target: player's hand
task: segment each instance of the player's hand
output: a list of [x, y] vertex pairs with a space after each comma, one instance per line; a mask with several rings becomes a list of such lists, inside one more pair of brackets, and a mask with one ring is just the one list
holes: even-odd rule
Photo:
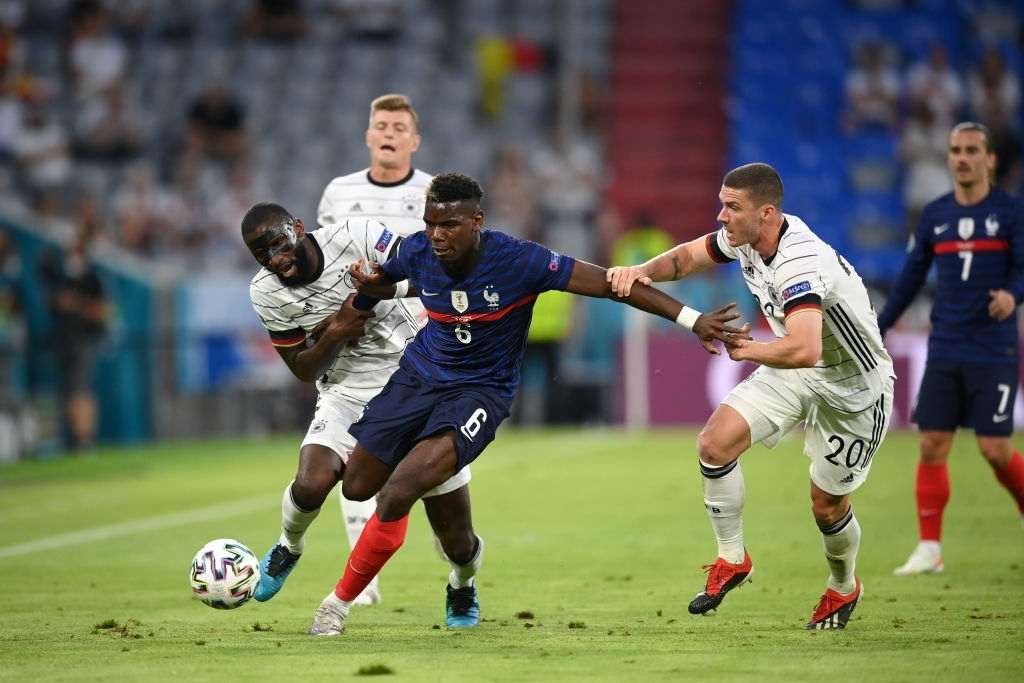
[[350, 266], [349, 271], [356, 289], [363, 294], [378, 299], [389, 299], [393, 297], [395, 291], [393, 283], [388, 279], [381, 266], [375, 262], [370, 262], [368, 266], [366, 260], [361, 259]]
[[355, 341], [364, 334], [366, 321], [375, 314], [371, 311], [362, 311], [354, 308], [353, 303], [356, 295], [350, 294], [346, 299], [341, 308], [323, 320], [313, 331], [312, 336], [316, 341], [325, 336], [333, 341], [344, 340]]
[[991, 298], [988, 308], [988, 312], [990, 316], [998, 321], [1006, 320], [1014, 311], [1016, 307], [1016, 301], [1013, 295], [1009, 291], [1002, 289], [988, 290]]
[[693, 331], [697, 336], [705, 350], [714, 355], [719, 355], [719, 351], [715, 345], [714, 341], [721, 341], [727, 345], [734, 344], [742, 340], [751, 340], [749, 323], [738, 328], [727, 324], [740, 318], [741, 314], [736, 309], [736, 303], [732, 302], [712, 312], [701, 314], [694, 323]]
[[641, 266], [629, 266], [625, 267], [617, 266], [608, 269], [606, 272], [606, 279], [611, 285], [613, 292], [620, 297], [624, 297], [629, 296], [633, 283], [637, 281], [645, 285], [651, 285], [652, 279], [646, 274]]
[[751, 346], [758, 343], [748, 338], [738, 338], [732, 342], [726, 343], [726, 350], [731, 360], [736, 361], [751, 360]]

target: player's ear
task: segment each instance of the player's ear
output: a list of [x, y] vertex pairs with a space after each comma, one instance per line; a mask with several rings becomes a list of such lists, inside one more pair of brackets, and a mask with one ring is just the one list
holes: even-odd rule
[[414, 133], [412, 137], [410, 152], [415, 152], [419, 149], [421, 142], [421, 137], [419, 133]]
[[300, 239], [304, 236], [305, 232], [304, 226], [300, 218], [295, 218], [293, 225], [293, 230], [296, 236], [296, 239]]

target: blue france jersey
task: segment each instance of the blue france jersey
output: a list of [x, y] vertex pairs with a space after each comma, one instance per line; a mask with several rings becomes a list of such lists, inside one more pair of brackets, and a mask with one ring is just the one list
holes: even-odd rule
[[903, 270], [879, 318], [879, 327], [884, 331], [895, 323], [922, 287], [933, 259], [937, 269], [937, 289], [931, 315], [932, 330], [929, 340], [929, 359], [970, 363], [995, 363], [1016, 362], [1018, 339], [1016, 314], [1001, 322], [989, 316], [990, 290], [1003, 288], [1013, 294], [1018, 304], [1024, 300], [1024, 215], [1021, 202], [995, 187], [983, 201], [973, 206], [960, 206], [951, 192], [924, 207]]
[[428, 316], [427, 323], [406, 350], [401, 362], [428, 382], [438, 384], [484, 384], [498, 389], [511, 399], [519, 383], [520, 368], [535, 299], [542, 292], [567, 287], [575, 261], [572, 257], [561, 255], [543, 246], [491, 230], [480, 232], [480, 250], [476, 263], [467, 275], [457, 278], [448, 275], [434, 254], [424, 230], [409, 236], [399, 245], [397, 253], [382, 266], [391, 281], [408, 280], [417, 289]]

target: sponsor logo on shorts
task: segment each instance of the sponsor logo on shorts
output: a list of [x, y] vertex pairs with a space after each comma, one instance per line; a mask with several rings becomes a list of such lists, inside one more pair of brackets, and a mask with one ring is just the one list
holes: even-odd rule
[[992, 418], [993, 422], [997, 423], [1001, 423], [1006, 421], [1010, 416], [1007, 412], [1007, 414], [1001, 414], [1003, 415], [994, 414]]

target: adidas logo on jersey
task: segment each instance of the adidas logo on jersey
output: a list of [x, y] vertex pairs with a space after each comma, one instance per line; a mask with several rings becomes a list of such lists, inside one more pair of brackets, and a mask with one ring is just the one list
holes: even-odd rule
[[359, 202], [355, 202], [350, 208], [349, 211], [352, 212], [362, 212], [363, 210]]
[[853, 483], [854, 479], [854, 475], [851, 473], [845, 477], [840, 480], [840, 483], [848, 484], [849, 483]]
[[314, 307], [313, 306], [310, 302], [306, 302], [303, 306], [303, 312], [306, 313], [312, 312]]

